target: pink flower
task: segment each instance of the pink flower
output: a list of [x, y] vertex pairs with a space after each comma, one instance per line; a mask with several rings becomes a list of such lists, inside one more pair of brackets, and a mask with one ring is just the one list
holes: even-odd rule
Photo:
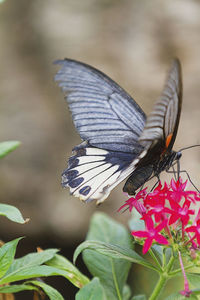
[[162, 185], [160, 181], [159, 184], [152, 192], [148, 193], [145, 199], [144, 200], [145, 205], [147, 205], [148, 207], [149, 201], [150, 199], [154, 199], [158, 197], [161, 200], [166, 200], [168, 197], [169, 192], [170, 194], [170, 190], [167, 184], [166, 183], [165, 181], [164, 186], [162, 189]]
[[190, 296], [192, 293], [192, 291], [188, 288], [183, 289], [185, 290], [180, 291], [180, 294], [188, 298], [190, 298]]
[[167, 226], [167, 220], [165, 220], [155, 227], [154, 228], [154, 223], [151, 217], [146, 217], [148, 218], [145, 218], [146, 227], [146, 231], [132, 231], [132, 235], [141, 238], [146, 238], [143, 248], [143, 254], [145, 254], [150, 248], [154, 240], [160, 244], [168, 245], [168, 240], [163, 236], [159, 233], [163, 229]]
[[165, 211], [166, 194], [165, 186], [162, 191], [161, 187], [162, 187], [161, 183], [160, 182], [158, 186], [152, 193], [149, 193], [146, 197], [144, 201], [145, 206], [148, 207], [148, 211], [147, 213], [149, 216], [154, 215], [155, 219], [155, 222], [159, 222], [167, 218], [165, 217], [166, 209]]
[[146, 190], [148, 188], [145, 188], [138, 192], [136, 196], [134, 197], [132, 197], [125, 201], [125, 204], [121, 206], [118, 210], [118, 212], [123, 209], [123, 208], [127, 206], [129, 207], [129, 211], [131, 212], [134, 206], [141, 215], [145, 213], [146, 211], [146, 210], [142, 202], [138, 201], [140, 200], [144, 200], [144, 197], [145, 199], [147, 193]]
[[185, 229], [186, 232], [193, 232], [194, 234], [194, 236], [189, 240], [192, 241], [195, 237], [196, 239], [198, 244], [200, 245], [200, 218], [196, 223], [196, 225], [191, 226]]
[[171, 209], [166, 208], [166, 212], [170, 213], [171, 215], [170, 219], [169, 220], [169, 225], [173, 224], [178, 220], [180, 219], [182, 223], [183, 227], [185, 227], [188, 223], [190, 217], [189, 216], [190, 214], [194, 214], [195, 212], [194, 210], [190, 210], [189, 208], [191, 203], [189, 200], [186, 200], [183, 205], [182, 208], [178, 203], [174, 201], [170, 201], [170, 203]]
[[179, 180], [178, 179], [176, 183], [173, 177], [170, 183], [170, 187], [171, 185], [172, 190], [170, 194], [171, 199], [172, 199], [177, 202], [179, 203], [181, 200], [184, 194], [184, 190], [186, 186], [187, 182], [187, 180], [183, 183], [182, 184], [182, 180], [180, 177]]
[[186, 186], [187, 184], [187, 180], [183, 183], [181, 178], [178, 178], [180, 179], [176, 181], [172, 178], [170, 185], [172, 190], [169, 194], [170, 199], [171, 199], [179, 203], [183, 197], [188, 200], [193, 201], [191, 202], [195, 203], [195, 201], [199, 201], [200, 199], [197, 195], [197, 192], [195, 191], [185, 191]]
[[176, 182], [173, 178], [168, 186], [166, 181], [162, 187], [161, 183], [151, 192], [147, 194], [146, 188], [137, 193], [136, 196], [132, 197], [126, 201], [124, 205], [122, 205], [118, 211], [125, 207], [129, 208], [130, 213], [134, 208], [141, 214], [141, 220], [144, 220], [146, 227], [146, 231], [132, 231], [132, 235], [142, 238], [146, 238], [143, 249], [143, 253], [146, 253], [149, 249], [154, 241], [163, 244], [168, 244], [168, 240], [159, 232], [164, 228], [166, 233], [169, 238], [169, 241], [179, 244], [180, 242], [180, 234], [172, 233], [181, 222], [182, 226], [182, 244], [184, 241], [185, 247], [189, 242], [193, 248], [197, 250], [198, 244], [200, 247], [200, 209], [192, 226], [185, 229], [188, 224], [191, 215], [194, 215], [195, 211], [196, 210], [190, 209], [191, 203], [195, 203], [200, 200], [200, 193], [195, 191], [185, 191], [187, 181], [184, 182], [180, 177]]

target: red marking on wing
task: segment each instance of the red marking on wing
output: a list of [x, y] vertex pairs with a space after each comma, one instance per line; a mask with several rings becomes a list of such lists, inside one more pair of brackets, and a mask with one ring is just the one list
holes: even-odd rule
[[171, 141], [173, 133], [172, 135], [172, 133], [170, 134], [166, 137], [165, 144], [165, 145], [167, 149]]

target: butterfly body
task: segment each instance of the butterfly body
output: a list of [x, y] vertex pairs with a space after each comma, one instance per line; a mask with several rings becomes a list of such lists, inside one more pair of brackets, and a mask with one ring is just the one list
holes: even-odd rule
[[134, 195], [138, 188], [139, 188], [150, 178], [156, 176], [158, 179], [160, 174], [163, 171], [169, 170], [169, 169], [172, 165], [174, 161], [178, 160], [180, 157], [179, 152], [175, 152], [175, 151], [162, 148], [161, 149], [161, 145], [157, 144], [155, 146], [150, 149], [149, 150], [143, 158], [144, 159], [140, 159], [136, 167], [136, 168], [131, 175], [127, 180], [122, 190], [130, 195]]
[[113, 188], [123, 180], [128, 177], [123, 190], [129, 194], [134, 194], [136, 190], [140, 187], [152, 176], [158, 176], [163, 171], [169, 169], [172, 164], [178, 157], [176, 152], [172, 150], [178, 128], [180, 116], [182, 100], [182, 90], [181, 69], [180, 62], [176, 59], [174, 60], [170, 71], [161, 97], [157, 102], [151, 114], [147, 117], [137, 103], [122, 88], [106, 75], [89, 65], [68, 59], [55, 62], [62, 66], [55, 78], [59, 83], [64, 93], [70, 109], [75, 126], [84, 142], [77, 146], [73, 150], [73, 155], [69, 160], [67, 169], [65, 169], [62, 175], [62, 186], [70, 188], [70, 193], [86, 202], [95, 200], [99, 203], [105, 200]]

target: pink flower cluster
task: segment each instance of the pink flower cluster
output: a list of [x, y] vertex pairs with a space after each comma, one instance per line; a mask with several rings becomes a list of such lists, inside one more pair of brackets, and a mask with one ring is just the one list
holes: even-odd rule
[[[133, 236], [144, 239], [143, 253], [145, 254], [150, 248], [153, 242], [165, 245], [172, 244], [175, 238], [186, 244], [192, 243], [192, 247], [196, 249], [200, 246], [200, 209], [197, 215], [193, 222], [191, 220], [191, 216], [195, 214], [195, 210], [190, 208], [191, 204], [196, 204], [197, 201], [200, 201], [200, 194], [195, 191], [185, 191], [186, 187], [187, 181], [183, 182], [180, 177], [176, 182], [173, 178], [169, 185], [165, 182], [163, 187], [161, 183], [151, 192], [147, 194], [146, 188], [137, 193], [137, 195], [127, 200], [123, 206], [121, 206], [119, 210], [128, 207], [130, 212], [134, 207], [140, 214], [145, 223], [145, 231], [132, 231]], [[193, 226], [188, 226], [190, 222]], [[175, 232], [176, 230], [176, 234], [171, 234]]]

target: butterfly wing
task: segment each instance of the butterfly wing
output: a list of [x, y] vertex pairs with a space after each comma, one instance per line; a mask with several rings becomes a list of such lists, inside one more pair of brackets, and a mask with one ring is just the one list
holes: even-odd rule
[[144, 113], [134, 100], [120, 87], [111, 79], [101, 72], [90, 66], [73, 60], [66, 59], [55, 62], [62, 66], [55, 77], [63, 91], [71, 111], [74, 124], [82, 139], [87, 141], [74, 148], [74, 154], [69, 161], [68, 168], [63, 172], [62, 183], [64, 187], [69, 186], [71, 194], [85, 201], [90, 201], [95, 199], [99, 203], [105, 200], [113, 188], [126, 177], [132, 173], [138, 161], [136, 157], [143, 150], [143, 146], [137, 142], [143, 130], [146, 118]]
[[142, 134], [139, 139], [140, 143], [147, 149], [153, 145], [151, 144], [157, 141], [162, 141], [164, 147], [170, 151], [172, 149], [176, 136], [178, 128], [180, 117], [182, 102], [182, 86], [181, 65], [178, 59], [174, 59], [164, 88], [162, 94], [160, 98], [156, 104], [152, 112], [148, 117]]
[[137, 159], [139, 160], [138, 165], [126, 182], [123, 189], [125, 193], [132, 194], [149, 179], [156, 167], [159, 173], [168, 166], [167, 164], [169, 160], [167, 156], [163, 157], [161, 162], [161, 155], [166, 152], [169, 157], [173, 146], [177, 133], [181, 110], [182, 102], [182, 85], [181, 66], [179, 60], [175, 59], [172, 64], [165, 86], [160, 99], [156, 104], [152, 112], [148, 117], [142, 134], [139, 139], [139, 142], [144, 146], [144, 150], [139, 154]]
[[62, 183], [63, 187], [70, 187], [70, 193], [75, 196], [80, 198], [81, 201], [87, 202], [95, 200], [99, 203], [103, 202], [108, 196], [111, 190], [125, 178], [132, 173], [138, 160], [133, 158], [133, 154], [129, 153], [110, 151], [98, 148], [92, 147], [86, 143], [82, 143], [82, 144], [74, 148], [74, 154], [69, 160], [68, 164], [68, 168], [63, 172], [62, 177]]
[[62, 66], [55, 77], [55, 81], [59, 81], [59, 85], [62, 89], [71, 111], [74, 124], [82, 139], [88, 141], [90, 145], [107, 150], [134, 153], [134, 150], [138, 143], [138, 140], [144, 127], [146, 118], [144, 113], [135, 101], [120, 87], [112, 80], [104, 74], [91, 66], [72, 60], [66, 59], [55, 62]]

